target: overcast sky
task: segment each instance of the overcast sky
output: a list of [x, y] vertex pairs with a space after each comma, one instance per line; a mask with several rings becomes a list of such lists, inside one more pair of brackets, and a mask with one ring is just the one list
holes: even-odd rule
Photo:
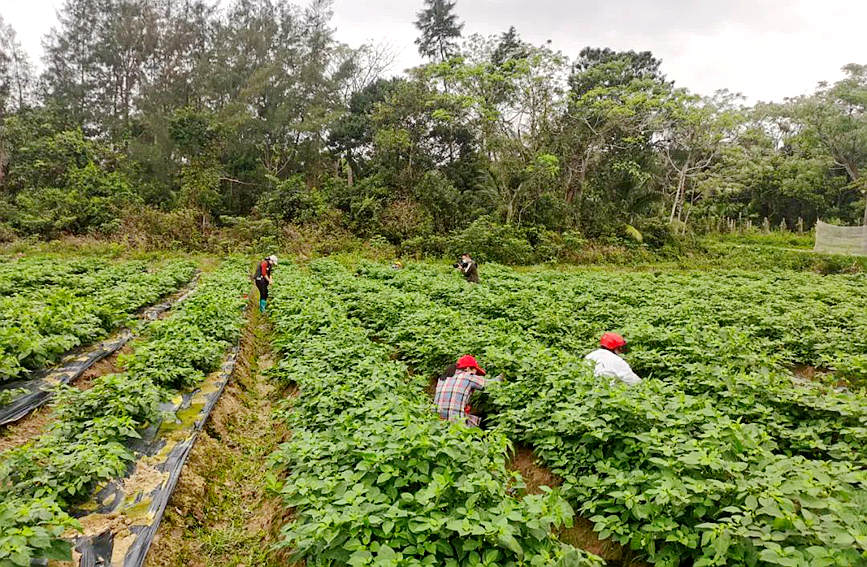
[[[775, 100], [812, 91], [818, 81], [833, 81], [841, 77], [840, 67], [851, 62], [867, 64], [867, 0], [457, 0], [457, 13], [465, 24], [464, 33], [498, 34], [514, 24], [523, 39], [538, 45], [550, 39], [554, 47], [573, 57], [586, 45], [619, 49], [650, 50], [663, 61], [662, 69], [677, 85], [705, 95], [723, 87], [745, 94], [749, 101]], [[413, 22], [423, 0], [335, 0], [333, 21], [338, 39], [354, 46], [367, 41], [389, 44], [396, 54], [394, 73], [420, 62], [413, 41], [417, 35]], [[0, 15], [16, 29], [20, 39], [36, 61], [41, 57], [41, 38], [56, 22], [55, 10], [63, 0], [0, 0]]]

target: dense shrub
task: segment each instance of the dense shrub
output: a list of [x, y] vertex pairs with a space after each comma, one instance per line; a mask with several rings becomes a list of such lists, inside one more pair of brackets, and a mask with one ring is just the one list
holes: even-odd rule
[[142, 207], [135, 209], [130, 209], [124, 212], [119, 238], [134, 246], [149, 248], [170, 249], [201, 249], [205, 243], [205, 227], [207, 219], [198, 211], [191, 209], [178, 209], [167, 212], [148, 207]]

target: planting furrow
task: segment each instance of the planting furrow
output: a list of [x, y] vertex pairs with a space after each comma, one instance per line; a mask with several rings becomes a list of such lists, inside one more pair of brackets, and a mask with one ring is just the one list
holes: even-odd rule
[[270, 471], [262, 463], [288, 435], [274, 411], [281, 398], [292, 396], [292, 391], [279, 392], [266, 375], [273, 364], [270, 346], [271, 329], [266, 317], [256, 309], [248, 309], [247, 320], [233, 377], [197, 438], [165, 513], [146, 562], [148, 567], [171, 567], [188, 564], [270, 566], [286, 565], [287, 561], [272, 548], [276, 535], [275, 525], [282, 516], [279, 499], [268, 490]]

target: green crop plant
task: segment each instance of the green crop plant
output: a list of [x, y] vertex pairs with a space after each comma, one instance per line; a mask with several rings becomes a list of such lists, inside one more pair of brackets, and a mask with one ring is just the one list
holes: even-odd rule
[[[196, 264], [186, 260], [166, 261], [150, 272], [145, 262], [128, 262], [117, 264], [104, 264], [94, 261], [73, 261], [66, 265], [57, 261], [47, 266], [35, 260], [10, 263], [17, 270], [6, 274], [5, 285], [0, 269], [0, 289], [9, 289], [0, 297], [0, 382], [25, 377], [27, 373], [58, 361], [61, 356], [74, 348], [97, 340], [129, 321], [136, 312], [175, 290], [192, 278]], [[30, 280], [26, 278], [31, 262], [39, 266]], [[52, 272], [50, 268], [58, 268], [59, 275]], [[88, 268], [77, 271], [82, 263]]]
[[[249, 287], [246, 261], [231, 260], [203, 278], [196, 291], [164, 320], [150, 327], [133, 345], [133, 353], [120, 359], [125, 373], [105, 375], [94, 380], [90, 389], [65, 388], [56, 396], [53, 421], [48, 431], [29, 443], [0, 455], [0, 539], [0, 566], [29, 565], [32, 558], [50, 559], [62, 554], [69, 556], [69, 548], [58, 536], [76, 523], [67, 515], [71, 507], [89, 497], [96, 487], [109, 480], [123, 476], [135, 457], [129, 442], [140, 437], [140, 431], [160, 418], [159, 402], [182, 389], [193, 388], [204, 375], [218, 367], [221, 357], [238, 338], [243, 324], [243, 294]], [[179, 352], [188, 352], [185, 366], [178, 367]]]
[[[835, 390], [822, 383], [795, 383], [785, 365], [818, 350], [789, 347], [784, 336], [754, 330], [774, 328], [775, 311], [743, 302], [757, 292], [738, 279], [712, 285], [720, 292], [713, 300], [696, 296], [690, 277], [672, 276], [673, 282], [652, 287], [659, 275], [581, 273], [495, 274], [490, 289], [447, 280], [444, 270], [410, 267], [402, 274], [368, 264], [354, 273], [329, 260], [311, 264], [314, 279], [345, 301], [347, 312], [423, 376], [430, 376], [463, 352], [473, 352], [495, 373], [506, 373], [506, 382], [492, 389], [485, 403], [495, 430], [534, 448], [538, 457], [564, 480], [563, 495], [594, 524], [600, 536], [644, 552], [649, 560], [658, 565], [855, 565], [867, 563], [867, 401], [861, 393]], [[826, 337], [821, 350], [839, 361], [853, 348], [848, 332], [864, 323], [849, 310], [864, 293], [863, 281], [841, 276], [819, 282], [819, 289], [796, 285], [778, 273], [763, 276], [788, 293], [773, 302], [813, 315], [815, 331]], [[647, 329], [634, 340], [629, 359], [655, 376], [630, 389], [594, 378], [582, 355], [593, 347], [593, 337], [615, 321], [614, 315], [630, 315], [621, 328]], [[582, 309], [547, 328], [533, 311], [564, 312], [571, 303], [569, 289], [581, 289]], [[621, 279], [637, 281], [641, 294], [608, 291]], [[692, 332], [708, 341], [706, 345], [682, 343]], [[769, 283], [754, 275], [756, 289], [768, 288]], [[677, 309], [677, 300], [690, 303], [691, 309]], [[649, 308], [664, 303], [671, 304], [668, 311]], [[728, 316], [739, 323], [721, 329]], [[526, 303], [538, 292], [537, 305]], [[653, 328], [666, 340], [654, 340]]]
[[558, 542], [550, 533], [559, 526], [571, 523], [572, 508], [555, 492], [519, 498], [509, 492], [522, 489], [521, 477], [506, 472], [505, 461], [508, 444], [503, 435], [483, 433], [438, 420], [424, 391], [424, 382], [410, 380], [405, 366], [389, 359], [389, 349], [370, 340], [364, 330], [349, 320], [341, 304], [299, 272], [281, 269], [270, 312], [276, 327], [274, 345], [283, 357], [272, 372], [277, 380], [298, 385], [300, 393], [283, 414], [293, 432], [291, 440], [273, 454], [270, 461], [281, 478], [273, 483], [287, 507], [294, 509], [292, 520], [283, 527], [281, 544], [309, 565], [499, 565], [600, 565], [599, 559]]

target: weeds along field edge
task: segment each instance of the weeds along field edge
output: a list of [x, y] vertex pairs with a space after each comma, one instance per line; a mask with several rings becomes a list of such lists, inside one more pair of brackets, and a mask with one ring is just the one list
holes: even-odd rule
[[391, 359], [390, 349], [371, 340], [366, 330], [350, 320], [342, 303], [298, 269], [284, 268], [274, 288], [271, 315], [275, 329], [274, 350], [281, 357], [271, 373], [276, 380], [299, 387], [283, 415], [293, 435], [269, 459], [278, 474], [274, 484], [294, 518], [282, 528], [280, 545], [309, 566], [395, 564], [442, 565], [599, 565], [601, 560], [558, 542], [551, 531], [572, 520], [573, 511], [555, 491], [519, 498], [511, 492], [521, 490], [522, 481], [505, 470], [508, 443], [502, 434], [475, 431], [439, 420], [424, 390], [426, 384], [408, 374], [406, 365]]
[[[636, 388], [600, 387], [579, 354], [534, 340], [520, 323], [503, 317], [478, 317], [459, 300], [452, 309], [430, 299], [441, 291], [434, 281], [423, 291], [405, 291], [386, 284], [392, 276], [387, 269], [352, 272], [332, 261], [316, 261], [310, 266], [316, 280], [344, 300], [350, 315], [424, 376], [433, 375], [460, 353], [472, 352], [489, 364], [489, 371], [506, 374], [506, 383], [492, 387], [487, 405], [497, 429], [514, 440], [534, 447], [542, 462], [566, 481], [562, 491], [592, 521], [601, 536], [644, 551], [655, 564], [725, 565], [733, 562], [758, 565], [855, 565], [866, 560], [865, 515], [867, 408], [863, 394], [836, 391], [820, 384], [793, 385], [790, 373], [768, 366], [741, 367], [709, 349], [706, 360], [694, 359], [684, 370], [662, 379], [646, 380]], [[479, 290], [463, 288], [466, 302]], [[735, 344], [733, 350], [749, 347]]]
[[97, 488], [128, 473], [137, 457], [132, 445], [147, 427], [156, 425], [164, 419], [161, 403], [182, 392], [194, 390], [209, 373], [218, 369], [231, 345], [237, 342], [243, 322], [242, 308], [246, 301], [242, 296], [249, 288], [247, 260], [230, 259], [214, 272], [204, 275], [196, 291], [166, 319], [153, 323], [143, 337], [133, 343], [133, 351], [118, 361], [126, 372], [103, 376], [93, 381], [91, 388], [84, 391], [68, 388], [57, 396], [53, 423], [48, 431], [28, 444], [0, 454], [0, 564], [29, 565], [31, 559], [69, 559], [71, 545], [67, 538], [81, 526], [69, 515], [90, 498]]

